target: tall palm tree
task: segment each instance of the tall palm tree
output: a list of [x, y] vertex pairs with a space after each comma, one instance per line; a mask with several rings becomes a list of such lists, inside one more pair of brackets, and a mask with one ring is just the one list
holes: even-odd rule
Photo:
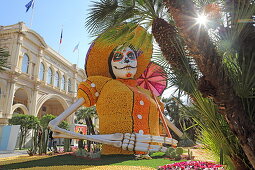
[[[104, 32], [110, 28], [125, 22], [130, 22], [142, 25], [148, 28], [152, 27], [152, 33], [164, 56], [170, 65], [175, 74], [182, 74], [195, 77], [193, 83], [199, 85], [199, 89], [204, 97], [210, 97], [218, 107], [219, 111], [224, 117], [233, 132], [239, 140], [241, 146], [251, 164], [255, 169], [255, 124], [254, 126], [255, 114], [254, 99], [255, 77], [252, 71], [255, 66], [255, 55], [254, 51], [255, 47], [255, 29], [251, 23], [235, 22], [241, 19], [251, 19], [254, 14], [255, 8], [253, 0], [228, 0], [224, 1], [208, 0], [205, 1], [199, 0], [118, 0], [101, 0], [100, 2], [96, 2], [91, 9], [86, 25], [91, 33], [98, 34]], [[197, 14], [199, 11], [204, 12], [208, 12], [211, 19], [215, 21], [216, 27], [207, 29], [201, 25], [196, 23]], [[200, 72], [199, 81], [196, 77], [186, 56], [191, 56], [194, 60]], [[224, 19], [222, 23], [217, 20], [220, 13], [216, 11], [221, 8]], [[171, 13], [170, 20], [163, 18]], [[169, 10], [165, 13], [164, 5]], [[228, 47], [222, 49], [224, 45]], [[214, 34], [210, 31], [215, 31]]]
[[83, 121], [84, 119], [88, 127], [88, 133], [94, 135], [95, 135], [94, 124], [93, 126], [92, 117], [94, 117], [96, 114], [96, 110], [95, 106], [91, 106], [93, 107], [83, 108], [79, 109], [76, 114], [77, 119], [78, 121], [83, 119]]
[[[94, 127], [92, 120], [92, 116], [93, 118], [96, 114], [96, 110], [95, 106], [91, 106], [93, 107], [83, 108], [79, 109], [76, 113], [76, 116], [78, 121], [83, 119], [84, 120], [85, 120], [88, 130], [87, 129], [88, 134], [96, 135]], [[90, 152], [91, 150], [91, 146], [92, 142], [90, 141], [88, 141], [88, 151]]]
[[[200, 3], [195, 3], [192, 1], [185, 1], [167, 0], [167, 6], [175, 21], [179, 31], [182, 36], [189, 51], [190, 55], [192, 55], [203, 75], [199, 80], [199, 89], [202, 93], [204, 97], [211, 97], [221, 111], [220, 113], [224, 116], [234, 134], [238, 137], [240, 143], [242, 148], [254, 169], [255, 167], [255, 144], [254, 103], [254, 98], [255, 78], [250, 69], [255, 67], [254, 57], [255, 55], [254, 50], [255, 30], [252, 23], [242, 23], [237, 21], [244, 18], [251, 19], [255, 12], [255, 6], [254, 1], [246, 0], [242, 1], [236, 0], [223, 1], [218, 4], [207, 3], [200, 6], [201, 11], [206, 12], [206, 7], [215, 6], [209, 11], [213, 16], [214, 10], [223, 6], [222, 10], [227, 22], [217, 24], [218, 28], [213, 30], [219, 31], [217, 39], [212, 39], [208, 33], [208, 30], [203, 27], [194, 26], [194, 23], [191, 18], [195, 18], [198, 12]], [[228, 42], [228, 48], [232, 50], [224, 49], [226, 53], [222, 53], [220, 49], [223, 45], [223, 42]]]
[[[195, 125], [194, 121], [184, 114], [186, 111], [186, 109], [183, 109], [183, 101], [179, 98], [181, 98], [181, 95], [180, 90], [177, 95], [178, 96], [172, 96], [168, 98], [162, 98], [162, 102], [164, 103], [165, 111], [164, 109], [164, 114], [170, 117], [170, 119], [175, 125], [178, 129], [182, 129], [182, 132], [183, 130], [185, 135], [184, 135], [181, 137], [179, 137], [175, 134], [174, 133], [172, 134], [173, 138], [179, 140], [178, 146], [194, 146], [195, 136]], [[189, 107], [190, 112], [192, 112], [192, 107]], [[187, 107], [189, 106], [185, 106], [185, 108]], [[195, 114], [195, 112], [192, 113]]]

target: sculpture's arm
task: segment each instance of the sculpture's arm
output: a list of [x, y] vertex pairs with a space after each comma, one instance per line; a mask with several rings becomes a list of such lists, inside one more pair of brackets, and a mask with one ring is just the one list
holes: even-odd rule
[[49, 122], [48, 127], [54, 132], [59, 128], [58, 125], [69, 116], [74, 112], [83, 104], [85, 100], [83, 98], [79, 98], [76, 102], [69, 107], [67, 109], [54, 119]]
[[171, 138], [169, 138], [158, 136], [146, 135], [134, 134], [124, 133], [126, 134], [119, 133], [104, 135], [85, 135], [66, 130], [59, 127], [58, 126], [59, 124], [76, 110], [84, 103], [84, 99], [80, 98], [72, 105], [56, 118], [49, 122], [49, 128], [54, 132], [53, 135], [54, 138], [64, 138], [83, 139], [97, 142], [105, 144], [112, 145], [116, 147], [120, 147], [124, 150], [134, 151], [142, 151], [146, 152], [148, 151], [153, 152], [160, 151], [164, 152], [168, 149], [167, 148], [157, 145], [150, 145], [150, 142], [165, 143], [175, 146], [177, 145], [177, 141]]

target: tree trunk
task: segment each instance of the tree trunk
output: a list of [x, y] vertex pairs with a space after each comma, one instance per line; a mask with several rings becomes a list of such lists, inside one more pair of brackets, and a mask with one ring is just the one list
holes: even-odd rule
[[42, 134], [39, 145], [39, 155], [42, 155], [44, 142], [45, 140], [45, 134], [44, 130], [42, 130]]
[[[89, 117], [87, 117], [85, 118], [86, 124], [88, 129], [87, 130], [89, 136], [91, 133], [91, 123], [89, 119]], [[88, 140], [87, 141], [87, 146], [88, 152], [91, 152], [91, 146], [92, 142]]]
[[25, 128], [24, 133], [24, 137], [22, 143], [22, 148], [25, 148], [26, 139], [27, 137], [28, 130], [29, 129]]
[[235, 170], [250, 170], [250, 168], [248, 168], [248, 167], [244, 165], [243, 160], [242, 160], [238, 157], [235, 156], [230, 158], [233, 160], [234, 167], [235, 165]]
[[92, 120], [91, 116], [90, 118], [89, 116], [88, 120], [90, 128], [90, 131], [92, 135], [95, 135], [95, 132]]
[[24, 133], [22, 127], [21, 128], [19, 142], [19, 150], [23, 149], [22, 148], [23, 140], [24, 137]]
[[194, 4], [190, 1], [185, 1], [180, 2], [175, 0], [169, 0], [169, 4], [168, 2], [167, 5], [174, 19], [179, 30], [179, 34], [183, 37], [190, 53], [194, 58], [200, 70], [204, 76], [200, 80], [200, 90], [203, 95], [212, 97], [214, 101], [219, 107], [224, 109], [220, 112], [224, 114], [224, 115], [230, 127], [233, 132], [237, 137], [243, 150], [254, 169], [255, 167], [255, 127], [254, 122], [251, 121], [246, 113], [241, 100], [235, 93], [233, 89], [233, 86], [230, 80], [227, 76], [227, 72], [222, 65], [222, 57], [217, 54], [216, 50], [209, 37], [206, 31], [198, 28], [200, 26], [194, 26], [194, 20], [196, 13]]
[[32, 130], [34, 130], [32, 137], [32, 142], [33, 140], [32, 146], [32, 150], [33, 154], [36, 154], [38, 145], [38, 137], [37, 139], [38, 132], [38, 128], [36, 127]]

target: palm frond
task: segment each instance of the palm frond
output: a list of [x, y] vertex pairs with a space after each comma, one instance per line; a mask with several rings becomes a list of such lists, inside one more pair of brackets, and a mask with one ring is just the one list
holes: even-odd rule
[[86, 119], [88, 117], [95, 117], [97, 113], [96, 111], [96, 107], [94, 106], [86, 108], [84, 107], [80, 108], [76, 113], [76, 118], [78, 121], [82, 119]]
[[[196, 87], [195, 78], [191, 76], [189, 75], [191, 74], [185, 74], [173, 69], [163, 56], [160, 50], [156, 48], [156, 49], [154, 48], [153, 56], [152, 61], [156, 63], [162, 67], [165, 71], [165, 73], [167, 76], [168, 87], [166, 88], [177, 87], [177, 90], [181, 90], [182, 92], [184, 91], [188, 93], [190, 93], [195, 89], [192, 87]], [[193, 72], [195, 72], [194, 69]]]
[[163, 0], [152, 1], [142, 0], [101, 0], [98, 2], [94, 2], [86, 19], [85, 26], [88, 30], [88, 32], [94, 36], [98, 35], [102, 33], [111, 28], [124, 23], [125, 22], [130, 22], [140, 24], [144, 27], [144, 24], [151, 24], [151, 20], [156, 17], [158, 17], [163, 13], [162, 9], [164, 8], [163, 4]]
[[[113, 28], [109, 29], [100, 35], [100, 37], [98, 37], [98, 41], [105, 42], [105, 44], [110, 45], [108, 46], [112, 45], [112, 43], [116, 44], [120, 44], [127, 45], [127, 46], [131, 44], [138, 49], [143, 46], [146, 50], [147, 46], [144, 45], [147, 44], [151, 44], [152, 40], [152, 35], [145, 30], [146, 31], [142, 31], [138, 36], [135, 30], [139, 25], [132, 23], [124, 23]], [[104, 44], [103, 42], [102, 45]], [[150, 47], [149, 45], [148, 48]]]
[[94, 2], [94, 3], [90, 9], [90, 12], [87, 14], [89, 15], [86, 20], [85, 25], [90, 33], [96, 33], [99, 31], [97, 30], [104, 31], [109, 27], [113, 25], [114, 25], [114, 15], [116, 12], [117, 7], [118, 9], [118, 4], [117, 0], [100, 0], [100, 2]]
[[235, 91], [238, 96], [242, 98], [255, 98], [254, 87], [255, 89], [255, 76], [254, 72], [255, 64], [254, 65], [255, 57], [255, 52], [253, 52], [250, 57], [243, 55], [239, 56], [238, 52], [233, 55], [229, 54], [229, 53], [225, 55], [223, 62], [228, 71], [228, 74], [232, 81], [234, 86]]
[[207, 146], [213, 152], [215, 157], [219, 159], [219, 155], [220, 149], [223, 149], [224, 157], [225, 162], [226, 162], [230, 169], [234, 166], [233, 157], [245, 158], [244, 154], [237, 139], [230, 129], [227, 123], [222, 115], [217, 113], [217, 108], [215, 104], [209, 99], [203, 98], [201, 94], [197, 91], [193, 92], [193, 96], [196, 101], [193, 105], [196, 113], [190, 111], [190, 108], [184, 105], [181, 106], [187, 111], [185, 112], [188, 116], [192, 117], [195, 122], [201, 127], [201, 134], [200, 138], [201, 142]]
[[224, 19], [219, 31], [220, 36], [220, 40], [217, 45], [218, 47], [223, 45], [227, 43], [228, 44], [230, 44], [223, 50], [228, 51], [234, 49], [238, 50], [242, 44], [243, 41], [253, 32], [254, 32], [254, 27], [252, 26], [252, 22], [248, 22], [253, 19], [252, 18], [255, 13], [255, 6], [254, 2], [250, 4], [241, 0], [235, 0], [237, 1], [232, 0], [227, 2], [222, 6], [224, 6], [223, 11]]

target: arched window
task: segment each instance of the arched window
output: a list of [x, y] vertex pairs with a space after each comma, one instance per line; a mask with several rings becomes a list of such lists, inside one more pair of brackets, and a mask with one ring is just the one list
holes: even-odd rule
[[61, 84], [61, 89], [64, 90], [65, 90], [65, 78], [63, 74]]
[[68, 82], [68, 92], [71, 92], [71, 87], [72, 87], [71, 83], [71, 79], [69, 77]]
[[45, 67], [43, 63], [40, 64], [39, 78], [40, 80], [44, 80], [44, 77]]
[[22, 70], [21, 71], [25, 73], [28, 73], [29, 59], [29, 58], [27, 54], [24, 54], [22, 62]]
[[59, 87], [59, 73], [57, 71], [55, 74], [54, 86]]
[[48, 84], [52, 84], [52, 69], [50, 67], [48, 70], [47, 82]]

